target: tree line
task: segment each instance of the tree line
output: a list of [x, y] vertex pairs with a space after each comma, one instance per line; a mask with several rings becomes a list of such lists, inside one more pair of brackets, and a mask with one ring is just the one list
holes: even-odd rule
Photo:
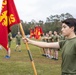
[[[46, 22], [45, 22], [41, 20], [40, 19], [37, 23], [33, 18], [31, 21], [32, 22], [26, 22], [25, 20], [25, 23], [22, 19], [21, 22], [22, 26], [26, 35], [29, 34], [30, 34], [30, 28], [32, 27], [33, 29], [36, 25], [40, 25], [42, 28], [44, 33], [45, 33], [51, 30], [54, 31], [60, 32], [61, 26], [61, 21], [63, 21], [65, 19], [69, 18], [73, 18], [73, 17], [70, 13], [66, 13], [66, 14], [63, 13], [59, 15], [55, 14], [57, 15], [50, 15], [50, 16], [46, 18]], [[13, 25], [11, 29], [13, 29], [11, 31], [14, 38], [15, 36], [20, 29], [18, 24], [15, 25]]]

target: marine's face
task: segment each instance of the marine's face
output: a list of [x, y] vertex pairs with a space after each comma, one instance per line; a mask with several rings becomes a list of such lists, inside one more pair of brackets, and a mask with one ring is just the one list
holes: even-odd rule
[[20, 32], [17, 33], [20, 34]]
[[52, 31], [49, 31], [49, 34], [52, 34]]
[[61, 30], [63, 35], [68, 37], [73, 30], [71, 26], [70, 28], [67, 24], [63, 23], [62, 25], [62, 29]]

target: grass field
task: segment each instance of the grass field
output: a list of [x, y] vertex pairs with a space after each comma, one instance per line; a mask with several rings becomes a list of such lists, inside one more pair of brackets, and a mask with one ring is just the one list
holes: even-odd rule
[[[5, 59], [4, 56], [6, 55], [6, 51], [3, 49], [4, 50], [0, 50], [0, 75], [34, 75], [34, 73], [30, 59], [27, 51], [25, 43], [24, 45], [22, 41], [21, 49], [22, 47], [22, 52], [14, 51], [16, 44], [15, 45], [15, 40], [12, 41], [11, 50], [11, 58], [9, 59]], [[59, 50], [59, 60], [58, 61], [47, 58], [42, 56], [43, 51], [42, 50], [41, 48], [31, 45], [29, 45], [30, 50], [33, 57], [33, 58], [37, 72], [38, 75], [60, 75], [61, 73], [61, 53]]]

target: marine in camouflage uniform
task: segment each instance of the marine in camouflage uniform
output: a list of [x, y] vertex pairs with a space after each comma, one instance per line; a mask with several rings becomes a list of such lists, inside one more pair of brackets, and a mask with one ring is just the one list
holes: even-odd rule
[[11, 31], [8, 35], [8, 45], [7, 56], [6, 54], [5, 58], [8, 59], [10, 58], [11, 48], [10, 50], [11, 45], [12, 37]]
[[[59, 36], [55, 30], [54, 32], [54, 36], [52, 38], [53, 42], [58, 42], [59, 40]], [[53, 49], [54, 53], [53, 51], [53, 58], [54, 60], [58, 60], [58, 49]]]
[[21, 52], [21, 39], [22, 37], [19, 31], [18, 34], [16, 36], [16, 46], [15, 51], [16, 51], [18, 47], [19, 52]]

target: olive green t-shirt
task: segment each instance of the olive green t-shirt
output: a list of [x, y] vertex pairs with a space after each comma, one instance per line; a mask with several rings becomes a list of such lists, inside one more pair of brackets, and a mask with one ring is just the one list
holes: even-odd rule
[[57, 42], [59, 38], [59, 36], [58, 35], [54, 35], [52, 38], [54, 42]]
[[59, 35], [59, 40], [65, 40], [65, 37], [63, 35]]
[[8, 35], [8, 47], [11, 47], [11, 43], [12, 39], [11, 40], [12, 34], [10, 32]]
[[46, 42], [45, 36], [44, 36], [41, 38], [43, 42]]
[[16, 37], [16, 43], [21, 42], [21, 40], [22, 36], [17, 34]]
[[9, 43], [12, 39], [11, 40], [12, 34], [10, 32], [8, 35], [8, 41]]
[[63, 73], [69, 73], [73, 74], [76, 73], [76, 36], [75, 38], [67, 39], [63, 41], [60, 41], [59, 44], [62, 51], [62, 63], [61, 68]]
[[50, 35], [49, 38], [49, 42], [53, 42], [52, 41], [54, 35]]

